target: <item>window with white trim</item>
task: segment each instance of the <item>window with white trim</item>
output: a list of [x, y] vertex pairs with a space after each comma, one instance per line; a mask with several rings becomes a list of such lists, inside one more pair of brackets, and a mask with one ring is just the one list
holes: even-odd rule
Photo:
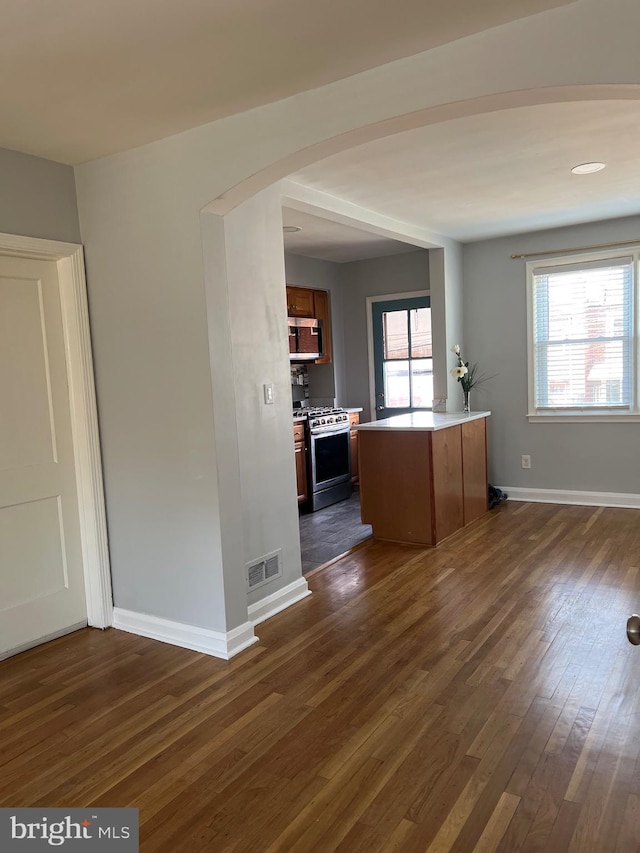
[[605, 419], [621, 416], [638, 415], [638, 345], [636, 316], [639, 252], [634, 251], [623, 254], [576, 256], [527, 264], [529, 332], [529, 417], [587, 417]]

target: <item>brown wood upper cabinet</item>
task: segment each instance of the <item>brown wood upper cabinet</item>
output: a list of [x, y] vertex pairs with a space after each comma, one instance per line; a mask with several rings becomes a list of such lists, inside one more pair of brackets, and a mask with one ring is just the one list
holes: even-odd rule
[[314, 308], [314, 291], [310, 289], [292, 286], [286, 286], [288, 316], [311, 317], [315, 317]]
[[287, 285], [286, 290], [288, 316], [317, 318], [323, 322], [323, 336], [324, 354], [323, 358], [316, 360], [316, 364], [331, 363], [332, 357], [331, 325], [330, 318], [329, 295], [326, 291]]

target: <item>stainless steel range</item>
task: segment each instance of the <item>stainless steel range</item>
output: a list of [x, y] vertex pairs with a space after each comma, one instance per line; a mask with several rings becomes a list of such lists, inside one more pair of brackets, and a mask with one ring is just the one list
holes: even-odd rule
[[310, 489], [309, 510], [314, 511], [350, 497], [352, 492], [350, 454], [350, 426], [348, 413], [340, 408], [305, 408], [309, 453], [309, 475]]

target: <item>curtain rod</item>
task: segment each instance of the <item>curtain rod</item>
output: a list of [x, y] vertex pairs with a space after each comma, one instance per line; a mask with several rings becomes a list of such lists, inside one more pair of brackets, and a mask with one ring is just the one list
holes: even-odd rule
[[586, 246], [579, 246], [545, 251], [517, 254], [512, 254], [510, 259], [524, 259], [534, 257], [562, 254], [569, 252], [573, 252], [617, 247], [640, 243], [640, 239], [632, 239], [621, 241], [597, 244]]

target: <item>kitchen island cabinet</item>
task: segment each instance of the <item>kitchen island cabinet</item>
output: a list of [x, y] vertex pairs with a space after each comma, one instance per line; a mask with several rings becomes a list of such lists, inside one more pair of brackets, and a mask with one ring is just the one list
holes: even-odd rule
[[491, 412], [447, 414], [418, 412], [354, 426], [358, 433], [359, 473], [362, 522], [373, 526], [373, 538], [415, 544], [434, 545], [483, 515], [488, 510], [487, 493], [486, 421]]

